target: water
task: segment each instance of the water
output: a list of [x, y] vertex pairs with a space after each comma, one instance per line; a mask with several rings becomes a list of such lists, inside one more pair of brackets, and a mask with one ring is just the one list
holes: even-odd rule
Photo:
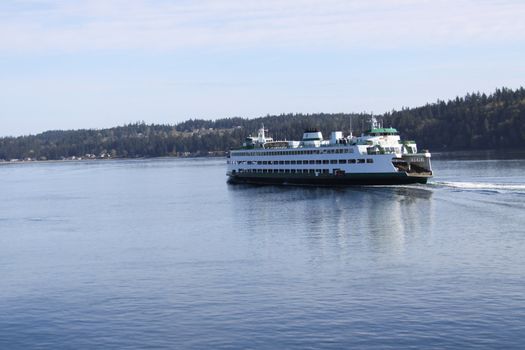
[[349, 188], [254, 187], [226, 185], [224, 159], [170, 159], [0, 165], [0, 349], [76, 349], [117, 348], [237, 349], [446, 348], [522, 348], [525, 341], [525, 159], [456, 159], [438, 155], [433, 163], [437, 176], [429, 185]]

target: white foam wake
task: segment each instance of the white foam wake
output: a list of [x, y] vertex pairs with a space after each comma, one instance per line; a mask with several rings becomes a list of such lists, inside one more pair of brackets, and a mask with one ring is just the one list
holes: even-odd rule
[[525, 191], [525, 184], [508, 184], [494, 183], [472, 182], [432, 182], [436, 185], [460, 189], [473, 190], [484, 190], [507, 191]]

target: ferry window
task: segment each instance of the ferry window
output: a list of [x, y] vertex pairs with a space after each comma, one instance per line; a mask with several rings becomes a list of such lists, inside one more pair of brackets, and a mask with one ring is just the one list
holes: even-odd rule
[[285, 164], [290, 164], [290, 162], [291, 161], [287, 160], [286, 159]]
[[325, 164], [329, 164], [329, 160], [323, 160], [322, 163]]
[[347, 162], [347, 160], [345, 159], [340, 159], [339, 162], [339, 164], [346, 164]]
[[322, 153], [328, 153], [328, 150], [324, 149], [323, 151], [322, 149]]
[[262, 169], [257, 169], [257, 173], [262, 173]]
[[262, 164], [262, 161], [257, 161], [257, 164], [260, 165]]
[[329, 173], [329, 169], [323, 169], [323, 174], [328, 174]]
[[279, 169], [279, 173], [284, 173], [284, 169]]
[[316, 160], [316, 164], [321, 164], [322, 163], [321, 160]]
[[337, 160], [330, 160], [330, 164], [337, 164]]
[[315, 164], [315, 161], [314, 160], [310, 160], [309, 163], [310, 164]]
[[279, 161], [280, 166], [281, 165], [284, 165], [284, 161]]
[[373, 163], [373, 159], [366, 159], [366, 162], [369, 163]]
[[295, 169], [291, 169], [291, 173], [296, 173], [296, 170]]
[[365, 163], [365, 159], [358, 159], [358, 163]]
[[356, 163], [356, 159], [349, 159], [348, 162], [350, 164], [355, 164]]
[[267, 173], [267, 169], [263, 169], [262, 171], [263, 173]]
[[309, 169], [309, 173], [315, 173], [315, 170], [313, 169]]
[[348, 153], [350, 151], [348, 149], [344, 149], [344, 153]]
[[296, 162], [297, 161], [294, 160], [290, 161], [290, 164], [296, 164]]
[[262, 165], [266, 165], [269, 163], [266, 161], [261, 162], [264, 164]]
[[285, 169], [285, 173], [290, 173], [290, 169]]

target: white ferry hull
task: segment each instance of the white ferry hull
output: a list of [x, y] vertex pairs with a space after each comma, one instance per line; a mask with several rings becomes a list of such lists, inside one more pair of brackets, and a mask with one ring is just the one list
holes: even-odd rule
[[229, 183], [330, 186], [375, 185], [390, 185], [419, 183], [425, 184], [432, 175], [432, 171], [429, 151], [418, 153], [415, 141], [402, 141], [394, 128], [374, 128], [368, 133], [358, 138], [343, 138], [341, 132], [333, 132], [330, 141], [323, 140], [321, 131], [305, 131], [302, 142], [294, 141], [267, 141], [262, 127], [256, 140], [250, 137], [243, 148], [231, 151], [227, 162], [228, 168]]

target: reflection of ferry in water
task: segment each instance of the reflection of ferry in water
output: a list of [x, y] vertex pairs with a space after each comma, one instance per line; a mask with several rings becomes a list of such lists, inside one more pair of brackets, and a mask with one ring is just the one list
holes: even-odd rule
[[381, 128], [374, 118], [370, 130], [359, 137], [343, 137], [343, 133], [339, 131], [332, 132], [329, 140], [323, 140], [322, 133], [317, 130], [306, 130], [301, 141], [276, 141], [266, 136], [264, 126], [259, 130], [258, 137], [248, 137], [242, 148], [229, 151], [227, 175], [230, 183], [274, 184], [325, 185], [379, 185], [421, 183], [426, 183], [428, 178], [432, 177], [432, 172], [429, 152], [425, 150], [418, 154], [416, 143], [412, 141], [402, 141], [395, 128]]

